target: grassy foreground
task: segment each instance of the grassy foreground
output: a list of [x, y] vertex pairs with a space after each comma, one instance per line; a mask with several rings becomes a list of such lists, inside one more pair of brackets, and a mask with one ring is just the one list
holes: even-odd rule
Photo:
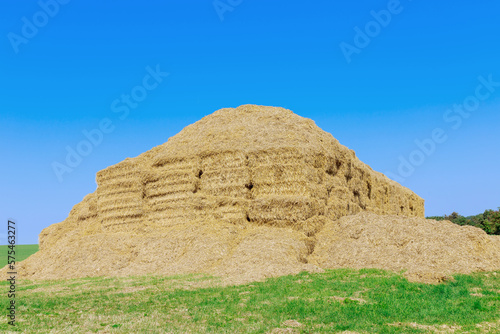
[[[17, 287], [17, 331], [29, 333], [247, 333], [339, 333], [346, 331], [361, 333], [429, 333], [434, 332], [477, 333], [481, 332], [500, 333], [500, 272], [481, 273], [455, 276], [455, 280], [436, 285], [410, 283], [400, 275], [380, 270], [370, 269], [358, 270], [340, 269], [318, 274], [303, 273], [240, 286], [217, 286], [217, 279], [201, 275], [191, 275], [170, 277], [150, 276], [119, 278], [90, 278], [41, 282], [19, 281]], [[12, 331], [2, 314], [0, 333]], [[6, 310], [8, 299], [1, 297], [0, 310]], [[6, 291], [7, 281], [2, 281], [0, 290]]]
[[[39, 250], [39, 248], [38, 244], [33, 244], [31, 245], [17, 245], [16, 244], [15, 249], [16, 255], [15, 253], [16, 262], [22, 261]], [[7, 263], [8, 246], [6, 245], [0, 245], [0, 255], [2, 259], [1, 262], [1, 267], [5, 266]]]

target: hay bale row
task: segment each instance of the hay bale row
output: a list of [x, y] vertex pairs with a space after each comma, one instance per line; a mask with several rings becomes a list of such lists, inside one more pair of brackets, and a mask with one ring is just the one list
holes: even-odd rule
[[[312, 216], [326, 214], [332, 219], [366, 210], [380, 213], [402, 215], [414, 215], [421, 214], [419, 198], [411, 192], [405, 192], [381, 182], [379, 177], [373, 177], [361, 168], [351, 163], [337, 163], [336, 158], [320, 155], [295, 158], [296, 165], [291, 164], [265, 165], [258, 164], [255, 159], [239, 154], [237, 160], [228, 168], [220, 168], [230, 160], [228, 151], [223, 154], [181, 159], [165, 160], [152, 171], [144, 173], [132, 172], [129, 163], [124, 170], [115, 168], [100, 177], [97, 207], [105, 227], [124, 217], [123, 210], [127, 209], [125, 216], [135, 218], [148, 210], [164, 212], [164, 219], [183, 217], [174, 210], [183, 211], [185, 206], [172, 207], [172, 203], [182, 201], [191, 201], [198, 196], [224, 196], [257, 201], [245, 209], [239, 210], [235, 217], [240, 222], [245, 210], [251, 221], [260, 224], [283, 219], [290, 207], [294, 218], [286, 221], [304, 221]], [[306, 202], [292, 206], [276, 197], [299, 196], [320, 199], [327, 205], [315, 205], [317, 209], [301, 211]], [[269, 164], [275, 153], [259, 155], [258, 162]], [[206, 214], [215, 217], [221, 217], [221, 213], [214, 213], [213, 207], [205, 206]], [[270, 202], [277, 206], [270, 211], [269, 205], [260, 205], [268, 197], [276, 198]], [[315, 160], [317, 168], [305, 164], [305, 160]], [[218, 161], [217, 166], [209, 166], [207, 161]], [[288, 155], [284, 155], [288, 162], [294, 160]], [[199, 163], [205, 168], [205, 172], [195, 164]], [[92, 217], [96, 214], [88, 213], [87, 216]]]
[[143, 215], [143, 184], [141, 178], [142, 173], [138, 165], [131, 158], [118, 164], [108, 168], [98, 173], [97, 178], [98, 188], [96, 192], [97, 198], [97, 209], [99, 222], [104, 231], [125, 231], [138, 225]]

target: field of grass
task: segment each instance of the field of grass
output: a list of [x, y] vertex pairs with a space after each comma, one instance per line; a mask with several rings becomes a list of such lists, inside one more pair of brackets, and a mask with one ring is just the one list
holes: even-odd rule
[[[31, 255], [38, 251], [39, 247], [38, 244], [33, 244], [31, 245], [16, 245], [15, 248], [16, 253], [15, 256], [16, 262], [22, 261]], [[1, 266], [2, 267], [6, 265], [7, 263], [7, 256], [8, 246], [6, 245], [0, 245], [0, 255], [2, 259]]]
[[[318, 274], [304, 273], [238, 286], [220, 286], [216, 278], [200, 275], [189, 275], [170, 277], [150, 276], [119, 278], [88, 278], [69, 280], [32, 282], [18, 281], [17, 310], [18, 330], [28, 333], [247, 333], [339, 333], [346, 331], [361, 333], [428, 333], [438, 331], [460, 333], [500, 332], [500, 272], [481, 273], [455, 276], [455, 279], [436, 285], [410, 283], [399, 274], [373, 269], [356, 270], [340, 269]], [[12, 329], [2, 316], [0, 327], [2, 333]], [[8, 299], [1, 297], [0, 310], [6, 310]], [[6, 291], [7, 282], [2, 281], [0, 290]]]

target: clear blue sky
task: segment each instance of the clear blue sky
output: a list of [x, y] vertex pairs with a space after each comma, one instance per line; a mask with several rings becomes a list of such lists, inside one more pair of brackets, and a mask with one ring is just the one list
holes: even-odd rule
[[[440, 215], [457, 211], [465, 216], [500, 206], [500, 83], [499, 2], [491, 0], [476, 2], [402, 0], [399, 4], [387, 1], [293, 1], [235, 0], [207, 1], [60, 1], [56, 7], [53, 0], [29, 1], [9, 1], [0, 3], [0, 183], [0, 243], [5, 243], [6, 221], [10, 216], [18, 221], [19, 231], [18, 243], [36, 243], [41, 229], [65, 219], [72, 207], [96, 188], [95, 175], [97, 171], [163, 143], [187, 125], [220, 108], [249, 104], [281, 106], [309, 118], [357, 153], [358, 157], [377, 171], [389, 173], [426, 200], [426, 215]], [[72, 171], [63, 174], [60, 181], [53, 169], [54, 162], [65, 164], [67, 148], [76, 149], [79, 144], [81, 150], [91, 151]], [[114, 130], [104, 134], [98, 145], [85, 148], [83, 131], [98, 129], [101, 121]], [[157, 84], [148, 74], [148, 68], [170, 73]], [[133, 92], [137, 99], [128, 106], [120, 98]], [[465, 105], [470, 112], [460, 114], [452, 108]], [[414, 141], [427, 142], [427, 155]], [[151, 90], [144, 89], [143, 78]]]

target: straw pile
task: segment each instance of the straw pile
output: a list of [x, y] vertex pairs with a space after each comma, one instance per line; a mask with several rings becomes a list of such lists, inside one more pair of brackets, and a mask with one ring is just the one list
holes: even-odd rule
[[[97, 173], [97, 190], [74, 207], [65, 221], [49, 226], [40, 233], [40, 252], [21, 263], [23, 278], [46, 279], [120, 275], [202, 273], [221, 275], [234, 282], [262, 279], [266, 277], [339, 266], [374, 266], [400, 269], [397, 265], [388, 266], [390, 259], [377, 261], [358, 256], [354, 262], [347, 262], [342, 254], [356, 255], [355, 250], [335, 247], [329, 242], [344, 243], [350, 241], [335, 239], [360, 224], [344, 224], [341, 229], [335, 228], [343, 216], [370, 218], [366, 223], [381, 221], [396, 225], [413, 233], [406, 225], [416, 221], [405, 217], [424, 217], [424, 201], [412, 192], [360, 162], [353, 151], [339, 144], [333, 136], [317, 127], [312, 120], [300, 117], [283, 108], [244, 105], [237, 108], [221, 109], [184, 129], [165, 143], [135, 158], [126, 160]], [[450, 269], [466, 272], [472, 268], [461, 262]], [[375, 254], [387, 256], [384, 247], [392, 243], [379, 243], [372, 247], [382, 247]], [[440, 241], [434, 238], [436, 250], [440, 248]], [[371, 211], [370, 216], [356, 214]], [[355, 247], [369, 246], [353, 243]], [[380, 228], [372, 225], [373, 232]]]
[[335, 221], [327, 223], [321, 231], [316, 235], [317, 241], [314, 253], [308, 260], [324, 268], [381, 268], [394, 271], [405, 270], [405, 276], [410, 280], [414, 281], [433, 282], [445, 280], [446, 276], [456, 273], [470, 273], [474, 271], [490, 271], [500, 269], [500, 237], [487, 235], [483, 230], [470, 226], [459, 226], [449, 221], [437, 221], [414, 217], [412, 218], [397, 216], [382, 216], [367, 212], [355, 215], [343, 217]]

